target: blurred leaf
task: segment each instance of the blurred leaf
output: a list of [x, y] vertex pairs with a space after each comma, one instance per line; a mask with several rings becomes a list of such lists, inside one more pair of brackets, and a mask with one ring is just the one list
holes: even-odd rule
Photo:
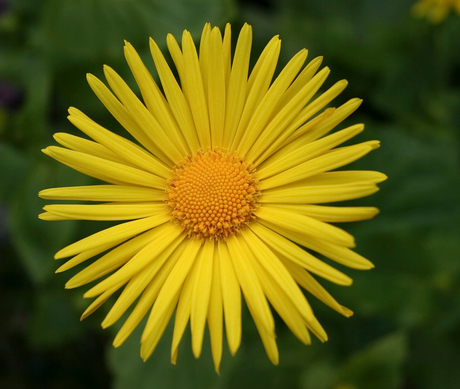
[[[140, 339], [145, 320], [144, 320], [122, 346], [116, 349], [111, 346], [108, 352], [108, 363], [114, 376], [114, 389], [149, 389], [153, 387], [168, 389], [182, 389], [221, 388], [225, 377], [220, 377], [215, 373], [213, 364], [210, 358], [209, 342], [205, 340], [203, 347], [203, 354], [199, 360], [195, 360], [192, 354], [188, 333], [186, 333], [179, 349], [177, 366], [170, 364], [170, 355], [171, 343], [174, 321], [170, 322], [156, 349], [150, 358], [144, 363], [140, 357]], [[224, 367], [222, 368], [223, 376], [225, 373]]]
[[403, 333], [396, 333], [385, 337], [376, 341], [353, 355], [341, 370], [339, 381], [341, 385], [345, 384], [355, 388], [390, 389], [400, 389], [403, 381], [403, 368], [406, 361], [408, 347], [406, 337]]
[[300, 389], [329, 389], [333, 388], [338, 379], [338, 370], [332, 363], [324, 361], [317, 361], [309, 365], [302, 376], [301, 380]]
[[37, 218], [45, 202], [38, 197], [39, 191], [48, 187], [72, 185], [81, 185], [88, 181], [86, 177], [62, 165], [51, 165], [34, 159], [28, 176], [22, 183], [21, 191], [17, 193], [12, 204], [8, 218], [12, 241], [31, 279], [36, 283], [42, 283], [54, 276], [54, 271], [57, 267], [53, 259], [55, 252], [66, 244], [74, 233], [77, 226], [76, 221], [46, 222]]
[[421, 324], [428, 320], [433, 311], [433, 292], [430, 281], [421, 279], [409, 274], [402, 274], [399, 272], [384, 272], [376, 270], [365, 274], [356, 274], [354, 277], [355, 281], [353, 287], [342, 290], [342, 301], [349, 301], [354, 311], [366, 316], [375, 316], [396, 321], [399, 326], [409, 327]]
[[222, 24], [228, 20], [232, 10], [232, 0], [171, 0], [167, 2], [152, 0], [136, 0], [124, 1], [102, 0], [49, 0], [45, 14], [45, 22], [44, 39], [54, 58], [59, 61], [104, 59], [120, 56], [124, 38], [136, 46], [141, 45], [147, 48], [149, 35], [163, 43], [168, 32], [178, 36], [185, 28], [196, 34], [201, 30], [206, 22], [212, 22], [216, 24]]
[[[458, 368], [460, 359], [460, 334], [458, 325], [454, 328], [454, 332], [441, 334], [435, 331], [431, 328], [425, 328], [415, 332], [411, 337], [411, 351], [408, 369], [410, 373], [412, 381], [421, 389], [443, 388], [444, 389], [457, 389], [460, 381], [460, 369]], [[460, 307], [457, 304], [457, 312]]]
[[4, 143], [0, 143], [0, 177], [2, 177], [0, 184], [0, 201], [5, 202], [9, 201], [21, 187], [28, 173], [31, 166], [30, 159], [26, 154], [18, 151], [8, 144]]
[[34, 311], [28, 327], [28, 338], [35, 347], [43, 348], [60, 346], [61, 344], [72, 341], [82, 334], [84, 327], [80, 325], [77, 315], [72, 307], [68, 298], [64, 295], [65, 291], [60, 291], [51, 290], [46, 292], [36, 295], [36, 302], [34, 305]]

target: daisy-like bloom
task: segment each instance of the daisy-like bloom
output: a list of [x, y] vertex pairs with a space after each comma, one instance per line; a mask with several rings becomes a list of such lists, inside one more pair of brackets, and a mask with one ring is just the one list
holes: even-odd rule
[[311, 344], [310, 332], [323, 341], [327, 340], [326, 333], [314, 315], [301, 287], [342, 315], [349, 316], [353, 313], [338, 303], [313, 276], [341, 285], [351, 285], [352, 279], [303, 249], [300, 245], [353, 269], [370, 269], [374, 265], [350, 249], [355, 246], [353, 236], [331, 224], [372, 218], [379, 211], [372, 207], [341, 207], [316, 205], [358, 198], [377, 192], [377, 185], [387, 177], [375, 171], [332, 171], [358, 159], [380, 146], [378, 140], [336, 148], [364, 130], [364, 124], [356, 124], [325, 136], [360, 106], [362, 100], [354, 98], [337, 108], [324, 109], [348, 84], [341, 80], [321, 94], [317, 94], [331, 71], [326, 67], [318, 71], [323, 58], [315, 58], [305, 66], [307, 50], [297, 52], [272, 83], [280, 51], [280, 39], [276, 35], [266, 46], [253, 69], [249, 71], [252, 31], [246, 24], [239, 34], [233, 59], [231, 55], [231, 28], [227, 24], [223, 38], [220, 30], [207, 24], [203, 31], [198, 53], [189, 31], [183, 32], [181, 48], [172, 35], [167, 36], [167, 45], [179, 77], [177, 81], [156, 43], [150, 39], [150, 48], [164, 95], [133, 47], [126, 42], [124, 54], [142, 95], [142, 102], [114, 70], [105, 65], [104, 73], [111, 90], [93, 75], [86, 76], [93, 91], [114, 117], [137, 142], [126, 139], [100, 126], [76, 108], [69, 108], [69, 120], [92, 140], [61, 133], [54, 136], [63, 147], [49, 146], [44, 153], [74, 169], [106, 182], [102, 185], [46, 189], [39, 193], [42, 198], [52, 200], [74, 200], [99, 203], [46, 205], [40, 218], [44, 220], [128, 220], [69, 245], [56, 254], [56, 259], [72, 257], [56, 271], [61, 272], [103, 254], [67, 282], [66, 288], [76, 288], [107, 276], [83, 295], [94, 299], [81, 318], [87, 317], [115, 293], [121, 291], [101, 326], [110, 327], [133, 305], [114, 341], [115, 348], [122, 344], [150, 310], [141, 340], [141, 357], [145, 360], [151, 355], [175, 310], [171, 361], [176, 364], [179, 343], [186, 327], [190, 321], [193, 355], [200, 357], [206, 321], [209, 329], [213, 359], [218, 373], [222, 354], [224, 321], [230, 353], [235, 354], [241, 342], [242, 294], [260, 335], [269, 358], [276, 365], [279, 359], [270, 303], [294, 334], [305, 344]]
[[431, 22], [436, 24], [442, 22], [448, 15], [451, 11], [455, 10], [460, 17], [460, 0], [419, 0], [412, 8], [412, 12], [415, 17], [421, 18], [425, 17]]

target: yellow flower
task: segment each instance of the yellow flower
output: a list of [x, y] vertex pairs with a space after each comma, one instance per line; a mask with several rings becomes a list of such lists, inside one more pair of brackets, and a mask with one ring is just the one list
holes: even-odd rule
[[443, 21], [453, 9], [456, 11], [459, 16], [460, 14], [460, 0], [419, 0], [412, 8], [412, 12], [415, 17], [421, 18], [426, 17], [430, 22], [435, 23], [439, 23]]
[[379, 212], [375, 207], [341, 207], [316, 205], [359, 198], [377, 192], [377, 184], [387, 178], [384, 174], [372, 171], [331, 171], [356, 160], [380, 146], [378, 140], [335, 148], [364, 130], [364, 124], [357, 124], [325, 136], [360, 106], [362, 100], [354, 98], [337, 108], [323, 109], [347, 87], [347, 81], [341, 80], [321, 94], [316, 95], [331, 71], [326, 67], [317, 73], [323, 58], [315, 58], [304, 67], [308, 51], [300, 50], [272, 82], [281, 46], [277, 35], [268, 43], [251, 72], [249, 68], [252, 34], [251, 26], [245, 24], [239, 35], [233, 60], [231, 56], [231, 29], [227, 24], [224, 34], [207, 24], [202, 32], [199, 54], [189, 32], [184, 30], [181, 49], [172, 35], [167, 36], [167, 45], [180, 79], [180, 86], [156, 43], [151, 38], [150, 47], [164, 95], [132, 46], [127, 42], [124, 48], [126, 59], [142, 94], [143, 103], [114, 70], [105, 65], [104, 73], [112, 92], [98, 79], [89, 73], [87, 78], [92, 90], [115, 118], [141, 146], [102, 127], [74, 107], [69, 109], [69, 120], [92, 140], [61, 133], [54, 136], [63, 147], [49, 146], [44, 153], [74, 169], [108, 183], [104, 185], [47, 189], [39, 192], [43, 199], [100, 202], [96, 204], [56, 204], [44, 206], [43, 220], [130, 220], [87, 237], [59, 251], [54, 258], [73, 257], [56, 271], [62, 272], [100, 254], [104, 254], [69, 280], [65, 288], [79, 287], [110, 274], [83, 295], [95, 299], [81, 317], [86, 318], [119, 289], [123, 290], [102, 323], [105, 328], [115, 323], [137, 299], [135, 306], [114, 340], [115, 348], [123, 343], [150, 310], [141, 341], [141, 356], [145, 360], [152, 354], [172, 315], [176, 310], [171, 361], [176, 364], [178, 345], [190, 320], [193, 355], [200, 357], [206, 321], [209, 328], [215, 370], [220, 370], [224, 321], [230, 353], [235, 354], [240, 346], [242, 293], [271, 361], [276, 365], [279, 359], [270, 303], [292, 331], [304, 344], [311, 344], [310, 332], [324, 342], [328, 337], [314, 315], [299, 285], [338, 312], [348, 317], [353, 313], [338, 303], [312, 275], [316, 275], [339, 285], [350, 285], [353, 281], [346, 275], [318, 259], [300, 245], [354, 269], [370, 269], [374, 265], [350, 249], [355, 246], [354, 237], [331, 223], [370, 219]]

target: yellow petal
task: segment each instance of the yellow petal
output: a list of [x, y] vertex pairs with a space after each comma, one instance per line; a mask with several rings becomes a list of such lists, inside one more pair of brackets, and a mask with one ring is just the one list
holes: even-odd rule
[[212, 147], [222, 147], [223, 143], [223, 132], [225, 117], [225, 110], [226, 104], [225, 97], [226, 93], [225, 86], [225, 74], [223, 54], [222, 39], [219, 28], [215, 27], [211, 32], [210, 61], [208, 84], [208, 98], [210, 125], [211, 131]]
[[92, 201], [164, 201], [164, 190], [135, 186], [117, 185], [92, 185], [88, 186], [66, 187], [45, 189], [39, 192], [39, 196], [44, 199], [51, 200], [69, 200]]
[[339, 228], [329, 224], [321, 222], [308, 216], [285, 210], [267, 205], [257, 209], [256, 216], [261, 219], [277, 226], [281, 229], [294, 232], [300, 234], [304, 234], [311, 237], [343, 245], [347, 247], [354, 247], [354, 239], [352, 235]]
[[288, 204], [278, 203], [276, 207], [289, 210], [307, 215], [321, 221], [334, 223], [341, 222], [348, 222], [359, 221], [373, 218], [375, 216], [380, 212], [376, 207], [340, 207], [326, 206], [307, 204]]
[[57, 215], [66, 220], [130, 220], [143, 218], [166, 213], [168, 209], [165, 204], [151, 203], [141, 203], [137, 204], [133, 203], [126, 203], [124, 204], [104, 204], [92, 205], [70, 204], [56, 204], [48, 205], [43, 208], [46, 211]]
[[66, 288], [75, 288], [93, 281], [100, 278], [124, 265], [128, 261], [137, 253], [150, 242], [150, 241], [157, 233], [154, 228], [126, 242], [107, 253], [72, 277], [66, 284]]
[[169, 215], [165, 215], [161, 216], [156, 216], [138, 220], [128, 222], [114, 226], [96, 233], [70, 245], [56, 253], [55, 258], [58, 259], [78, 254], [85, 251], [93, 249], [100, 246], [111, 244], [115, 245], [122, 241], [126, 240], [140, 233], [165, 223], [169, 220]]
[[257, 234], [277, 255], [283, 256], [295, 263], [311, 272], [320, 276], [334, 283], [341, 285], [351, 285], [352, 281], [349, 277], [325, 263], [319, 260], [309, 253], [290, 241], [291, 240], [297, 243], [302, 244], [297, 238], [299, 236], [292, 233], [282, 234], [286, 237], [281, 236], [279, 231], [276, 230], [276, 226], [270, 225], [270, 223], [263, 222], [263, 226], [261, 223], [251, 223], [251, 230]]
[[280, 259], [286, 267], [293, 277], [298, 284], [325, 304], [345, 316], [350, 317], [349, 313], [352, 312], [340, 305], [318, 282], [303, 268], [297, 264], [291, 261], [285, 257], [280, 255]]
[[221, 289], [220, 274], [219, 255], [217, 250], [214, 250], [211, 291], [210, 296], [209, 306], [207, 314], [207, 318], [210, 336], [212, 355], [216, 373], [220, 374], [220, 364], [222, 356], [223, 321], [223, 306]]
[[268, 90], [275, 70], [279, 55], [281, 43], [278, 37], [274, 37], [267, 45], [258, 60], [249, 78], [246, 89], [247, 96], [243, 111], [232, 143], [231, 149], [237, 151], [239, 155], [244, 155], [239, 147], [242, 143], [241, 140], [248, 128], [249, 123], [253, 119], [255, 111]]
[[62, 133], [57, 133], [52, 136], [58, 143], [65, 147], [69, 149], [87, 154], [112, 161], [130, 166], [134, 166], [132, 164], [124, 160], [108, 149], [104, 146], [98, 143], [79, 137], [70, 134]]
[[[298, 114], [303, 106], [311, 99], [326, 79], [330, 72], [329, 68], [325, 68], [320, 72], [295, 96], [291, 100], [265, 127], [256, 140], [252, 147], [247, 153], [247, 160], [258, 164], [258, 160], [263, 160], [273, 152], [270, 150], [266, 150], [268, 146], [277, 147], [277, 142], [281, 142], [289, 136], [295, 129], [293, 126], [290, 131], [286, 128]], [[270, 146], [275, 142], [274, 146]], [[306, 56], [306, 51], [304, 55]]]
[[140, 168], [154, 174], [167, 179], [171, 177], [172, 173], [170, 169], [142, 148], [120, 136], [113, 133], [104, 128], [79, 111], [74, 108], [69, 108], [70, 115], [68, 118], [74, 125], [87, 135], [117, 155], [123, 160]]
[[379, 141], [370, 141], [356, 145], [339, 148], [288, 169], [267, 179], [261, 181], [260, 189], [264, 190], [284, 185], [322, 173], [331, 170], [335, 169], [348, 164], [362, 157], [379, 146]]
[[223, 57], [225, 77], [226, 83], [226, 87], [228, 87], [230, 77], [231, 67], [231, 43], [232, 45], [231, 38], [231, 26], [228, 22], [225, 27], [224, 35], [223, 40]]
[[121, 284], [116, 285], [110, 289], [109, 289], [95, 299], [87, 308], [83, 313], [80, 318], [81, 322], [83, 320], [93, 313], [106, 301], [113, 295], [116, 291], [124, 285], [124, 283], [119, 283]]
[[137, 273], [145, 268], [149, 263], [157, 258], [165, 248], [173, 242], [183, 231], [177, 226], [171, 223], [168, 223], [163, 226], [157, 228], [155, 236], [153, 236], [149, 243], [130, 259], [123, 267], [113, 274], [99, 283], [87, 292], [85, 293], [84, 297], [93, 297], [98, 295], [107, 289], [118, 283], [129, 279]]
[[92, 90], [107, 109], [114, 117], [135, 139], [152, 153], [156, 155], [157, 147], [131, 116], [128, 111], [112, 93], [101, 81], [91, 74], [87, 74], [87, 80]]
[[140, 272], [132, 277], [118, 298], [101, 324], [104, 329], [114, 324], [126, 311], [158, 273], [158, 272], [163, 270], [163, 266], [167, 261], [171, 260], [171, 255], [182, 241], [185, 236], [179, 236], [156, 257], [155, 261], [153, 261]]
[[[254, 255], [255, 262], [258, 263], [274, 282], [270, 284], [273, 288], [274, 283], [281, 289], [293, 304], [293, 309], [297, 311], [313, 332], [323, 341], [327, 340], [327, 335], [315, 317], [311, 308], [298, 286], [295, 282], [290, 274], [279, 260], [277, 256], [250, 230], [245, 230], [243, 235]], [[264, 277], [261, 275], [260, 279]]]
[[198, 260], [195, 260], [184, 282], [181, 293], [176, 312], [173, 336], [171, 350], [171, 363], [176, 365], [178, 353], [178, 347], [188, 322], [190, 318], [193, 293], [193, 289], [198, 272], [200, 264]]
[[238, 239], [238, 237], [232, 236], [226, 241], [235, 272], [245, 298], [248, 307], [251, 311], [254, 321], [258, 323], [264, 331], [274, 337], [274, 321], [264, 293], [257, 274], [249, 258], [253, 254], [248, 250], [247, 246], [242, 239]]
[[[301, 50], [287, 64], [275, 80], [261, 100], [259, 105], [254, 110], [251, 118], [244, 132], [240, 143], [237, 147], [237, 150], [240, 155], [246, 155], [249, 162], [253, 162], [248, 152], [256, 140], [261, 134], [272, 115], [274, 110], [282, 95], [292, 82], [300, 70], [306, 60], [307, 54], [307, 50]], [[266, 66], [269, 73], [265, 75], [264, 71], [259, 74], [267, 76], [271, 79], [272, 73], [268, 62]]]
[[176, 164], [183, 156], [180, 150], [168, 136], [164, 129], [161, 127], [153, 116], [137, 97], [122, 78], [111, 68], [105, 64], [104, 69], [104, 74], [110, 86], [139, 126], [155, 145], [157, 149], [154, 154], [167, 164], [169, 160]]
[[238, 39], [236, 47], [228, 85], [226, 100], [226, 111], [223, 141], [223, 146], [229, 148], [231, 145], [239, 124], [240, 118], [242, 114], [246, 98], [247, 79], [252, 41], [252, 28], [246, 23], [241, 30]]
[[295, 148], [285, 148], [280, 150], [265, 161], [258, 171], [258, 175], [260, 179], [264, 179], [312, 159], [352, 138], [360, 133], [364, 130], [364, 124], [358, 124], [345, 129], [311, 143]]
[[220, 276], [222, 291], [222, 296], [225, 319], [226, 330], [228, 346], [231, 354], [235, 355], [240, 345], [241, 341], [242, 324], [241, 321], [241, 292], [240, 287], [228, 249], [227, 245], [223, 242], [218, 242], [219, 265], [220, 271]]
[[114, 347], [120, 347], [138, 325], [151, 307], [156, 299], [167, 277], [169, 276], [170, 272], [182, 254], [187, 244], [187, 240], [184, 239], [154, 278], [145, 289], [142, 295], [131, 313], [117, 334], [113, 343]]
[[88, 175], [98, 178], [101, 173], [106, 176], [118, 181], [124, 182], [128, 184], [132, 184], [160, 189], [164, 189], [165, 183], [164, 179], [141, 170], [119, 163], [76, 151], [69, 150], [54, 146], [49, 146], [47, 149], [51, 157], [71, 167], [76, 166], [85, 169]]
[[182, 46], [185, 65], [184, 69], [185, 75], [186, 88], [188, 92], [188, 101], [192, 114], [202, 149], [205, 150], [211, 147], [211, 136], [209, 126], [209, 120], [208, 111], [199, 61], [195, 45], [189, 31], [184, 31], [182, 38]]
[[74, 257], [59, 267], [56, 271], [56, 273], [60, 273], [65, 271], [76, 266], [97, 255], [113, 247], [111, 243], [107, 245], [103, 245], [91, 250], [86, 251], [79, 254]]
[[179, 127], [173, 116], [167, 100], [161, 92], [149, 71], [143, 63], [140, 57], [132, 45], [125, 41], [124, 51], [127, 62], [135, 78], [141, 92], [144, 101], [148, 109], [152, 114], [162, 128], [170, 138], [174, 139], [174, 143], [178, 146], [182, 153], [187, 154], [191, 152], [187, 145]]
[[201, 240], [190, 239], [184, 251], [167, 278], [157, 298], [149, 316], [148, 320], [141, 338], [141, 344], [145, 342], [155, 330], [161, 321], [161, 319], [173, 304], [175, 305], [175, 296], [178, 296], [181, 288], [195, 260], [202, 245]]
[[169, 103], [174, 116], [192, 152], [195, 153], [200, 147], [198, 137], [190, 108], [184, 95], [165, 59], [154, 39], [150, 39], [150, 50], [167, 99]]
[[149, 333], [148, 337], [145, 338], [141, 343], [141, 357], [144, 362], [149, 358], [155, 349], [165, 330], [170, 320], [176, 306], [177, 302], [179, 298], [179, 290], [172, 297], [169, 305], [167, 305], [162, 316], [158, 319], [157, 324]]
[[192, 350], [195, 358], [199, 358], [201, 352], [207, 313], [209, 304], [212, 280], [212, 274], [215, 242], [209, 239], [204, 242], [203, 248], [197, 258], [199, 268], [198, 269], [192, 293], [191, 318], [190, 318], [192, 338]]

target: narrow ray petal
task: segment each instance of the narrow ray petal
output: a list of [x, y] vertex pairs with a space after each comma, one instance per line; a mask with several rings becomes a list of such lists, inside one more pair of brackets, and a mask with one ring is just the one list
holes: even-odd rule
[[[284, 68], [263, 97], [260, 103], [254, 111], [246, 129], [237, 148], [238, 152], [242, 155], [247, 155], [248, 162], [252, 162], [251, 156], [248, 155], [248, 151], [262, 132], [273, 112], [282, 95], [292, 82], [303, 65], [307, 56], [307, 50], [302, 50], [294, 56]], [[268, 75], [271, 80], [271, 69], [267, 66], [269, 71]], [[261, 76], [266, 73], [261, 72]]]
[[170, 272], [182, 254], [188, 242], [184, 239], [168, 260], [145, 289], [133, 310], [117, 334], [113, 343], [114, 347], [120, 347], [141, 321], [148, 311], [153, 305], [167, 277], [169, 276]]
[[251, 148], [247, 153], [247, 159], [257, 165], [257, 159], [264, 160], [270, 151], [264, 152], [275, 140], [279, 140], [280, 143], [293, 132], [294, 128], [289, 132], [286, 128], [291, 121], [296, 117], [303, 106], [307, 103], [320, 87], [326, 79], [330, 72], [329, 68], [325, 68], [319, 73], [274, 117], [259, 136]]
[[171, 170], [157, 159], [147, 152], [142, 148], [120, 136], [113, 133], [104, 128], [93, 121], [81, 112], [74, 108], [69, 108], [70, 115], [68, 118], [76, 127], [100, 144], [106, 147], [125, 161], [149, 172], [167, 179], [171, 177]]
[[149, 358], [155, 349], [168, 324], [175, 309], [179, 298], [179, 291], [177, 291], [171, 300], [169, 305], [165, 309], [163, 315], [159, 319], [156, 326], [149, 332], [149, 336], [141, 342], [141, 357], [144, 362]]
[[190, 269], [194, 262], [202, 245], [201, 240], [189, 240], [189, 242], [183, 253], [169, 275], [164, 284], [152, 309], [143, 333], [141, 339], [141, 344], [147, 340], [161, 321], [162, 317], [175, 302], [176, 295], [179, 295], [180, 291], [185, 279], [189, 273]]
[[209, 126], [209, 119], [208, 110], [202, 77], [196, 48], [192, 38], [188, 31], [184, 31], [182, 39], [182, 47], [185, 65], [185, 81], [187, 85], [188, 95], [188, 102], [191, 110], [201, 147], [205, 150], [211, 146], [211, 136]]
[[374, 207], [341, 207], [325, 206], [309, 204], [287, 204], [281, 203], [276, 205], [276, 207], [289, 210], [307, 215], [321, 221], [334, 223], [341, 222], [350, 222], [371, 219], [379, 213], [378, 209]]
[[150, 39], [150, 50], [164, 90], [165, 94], [175, 118], [192, 152], [195, 152], [199, 149], [200, 145], [198, 137], [190, 108], [185, 97], [174, 76], [158, 46], [153, 39]]
[[114, 324], [124, 313], [131, 305], [138, 296], [144, 291], [147, 286], [163, 267], [166, 261], [171, 260], [171, 255], [182, 241], [185, 236], [179, 236], [156, 257], [155, 261], [153, 261], [141, 272], [132, 277], [115, 303], [101, 324], [104, 329]]
[[293, 262], [313, 273], [318, 275], [334, 283], [342, 285], [351, 285], [352, 281], [349, 277], [327, 264], [319, 260], [289, 240], [287, 240], [295, 235], [291, 233], [286, 234], [287, 239], [282, 236], [267, 223], [262, 224], [258, 223], [254, 223], [251, 228], [270, 248], [278, 254], [284, 256]]
[[133, 166], [131, 163], [124, 160], [101, 144], [76, 136], [70, 134], [62, 133], [56, 133], [52, 136], [58, 143], [66, 148], [93, 156], [105, 159], [122, 164], [129, 166]]
[[139, 126], [126, 109], [107, 87], [105, 84], [93, 75], [88, 73], [87, 78], [88, 83], [95, 94], [113, 116], [136, 140], [151, 152], [156, 155], [157, 149], [156, 145], [152, 141]]
[[65, 220], [130, 220], [143, 218], [167, 213], [167, 208], [165, 204], [151, 203], [132, 204], [126, 203], [124, 204], [108, 204], [88, 205], [72, 204], [74, 205], [64, 204], [56, 204], [48, 205], [43, 208], [46, 211], [57, 215], [61, 217]]
[[254, 259], [269, 275], [269, 276], [286, 295], [290, 300], [303, 319], [318, 338], [323, 341], [327, 340], [327, 335], [315, 317], [311, 308], [302, 292], [295, 282], [290, 274], [282, 264], [274, 253], [251, 231], [247, 230], [244, 234], [244, 237], [254, 254]]
[[379, 146], [379, 141], [371, 141], [351, 146], [348, 146], [337, 149], [288, 169], [267, 179], [261, 181], [261, 189], [263, 190], [273, 188], [313, 176], [314, 175], [338, 168], [348, 164], [362, 157]]
[[39, 192], [39, 196], [44, 199], [51, 200], [69, 200], [92, 201], [164, 201], [164, 190], [135, 186], [117, 185], [93, 185], [91, 186], [85, 186], [67, 187], [46, 189]]
[[214, 28], [211, 33], [210, 59], [213, 61], [210, 63], [208, 85], [208, 100], [212, 147], [223, 147], [223, 132], [225, 117], [225, 105], [226, 107], [225, 94], [226, 94], [224, 61], [223, 56], [222, 37], [218, 28]]
[[207, 240], [204, 244], [201, 253], [197, 256], [197, 261], [199, 261], [199, 267], [192, 292], [191, 318], [190, 318], [192, 338], [192, 350], [195, 358], [199, 358], [201, 352], [205, 326], [209, 303], [211, 290], [214, 253], [214, 248], [215, 244], [213, 240]]
[[221, 288], [220, 276], [219, 253], [215, 248], [214, 252], [212, 276], [212, 281], [209, 305], [207, 316], [207, 320], [209, 329], [212, 355], [216, 372], [220, 375], [220, 364], [222, 357], [223, 320], [223, 306]]
[[152, 76], [143, 63], [140, 57], [132, 45], [125, 41], [125, 57], [140, 89], [144, 101], [148, 109], [164, 130], [184, 154], [191, 153], [188, 147], [176, 121], [175, 121], [168, 103], [158, 87]]
[[175, 318], [175, 322], [171, 350], [171, 363], [176, 365], [178, 353], [178, 347], [190, 318], [193, 294], [193, 290], [200, 265], [199, 261], [195, 260], [186, 278], [182, 287], [180, 298], [177, 308]]
[[221, 284], [222, 288], [222, 296], [228, 345], [231, 354], [235, 355], [241, 343], [241, 292], [240, 287], [234, 268], [227, 245], [223, 242], [218, 242], [218, 252]]
[[232, 41], [231, 43], [232, 37], [231, 39], [232, 34], [231, 33], [231, 26], [228, 22], [225, 27], [223, 41], [223, 60], [224, 64], [225, 82], [227, 88], [228, 86], [230, 77], [231, 67], [231, 49]]
[[50, 146], [46, 149], [50, 156], [64, 164], [78, 166], [85, 169], [97, 178], [100, 172], [104, 175], [126, 183], [131, 184], [162, 189], [165, 185], [165, 180], [159, 177], [138, 169], [119, 163], [108, 160], [83, 153], [54, 146]]
[[280, 150], [265, 161], [258, 171], [260, 179], [264, 179], [312, 159], [352, 138], [360, 133], [364, 130], [364, 124], [357, 124], [311, 143], [298, 147], [293, 150], [288, 150], [282, 149]]
[[226, 111], [224, 131], [223, 142], [224, 147], [230, 147], [238, 127], [241, 115], [244, 107], [246, 96], [247, 81], [252, 40], [252, 28], [246, 23], [241, 30], [238, 38], [231, 71], [229, 78], [226, 100]]
[[152, 237], [151, 241], [135, 255], [120, 269], [118, 271], [102, 281], [85, 293], [84, 297], [95, 297], [107, 289], [116, 284], [125, 280], [129, 280], [134, 275], [143, 269], [152, 261], [157, 258], [159, 254], [179, 236], [183, 232], [176, 225], [169, 223], [159, 228], [160, 231]]
[[163, 130], [157, 121], [120, 76], [109, 66], [104, 65], [104, 73], [107, 81], [114, 92], [123, 104], [139, 126], [147, 135], [158, 149], [153, 153], [165, 162], [165, 156], [174, 163], [178, 162], [182, 156], [179, 149], [167, 135], [164, 129]]
[[258, 323], [264, 331], [274, 337], [274, 321], [260, 282], [253, 266], [248, 259], [252, 254], [247, 248], [243, 241], [234, 237], [227, 239], [227, 244], [235, 272], [244, 295], [248, 307], [251, 311], [254, 321]]
[[81, 252], [93, 249], [99, 246], [113, 243], [114, 245], [118, 242], [126, 240], [138, 234], [167, 222], [170, 217], [166, 214], [162, 216], [156, 216], [138, 220], [132, 221], [117, 225], [101, 231], [72, 244], [57, 252], [55, 256], [56, 259], [63, 258], [81, 253]]
[[280, 51], [281, 43], [278, 37], [274, 37], [267, 45], [251, 73], [246, 89], [247, 96], [243, 111], [235, 134], [233, 140], [231, 148], [235, 150], [241, 155], [241, 151], [238, 147], [242, 144], [241, 140], [247, 130], [248, 126], [252, 119], [254, 112], [265, 95], [270, 86], [271, 81], [275, 71]]
[[81, 253], [75, 256], [66, 262], [57, 269], [55, 273], [60, 273], [70, 269], [103, 252], [113, 247], [111, 243], [106, 245], [102, 245], [95, 248]]
[[87, 308], [83, 313], [80, 318], [81, 322], [83, 320], [93, 313], [109, 299], [113, 294], [114, 293], [124, 285], [124, 283], [121, 283], [109, 289], [95, 299]]
[[315, 238], [324, 240], [343, 245], [347, 247], [354, 247], [354, 238], [350, 234], [339, 228], [326, 223], [321, 222], [317, 220], [304, 215], [273, 207], [267, 205], [260, 208], [257, 212], [257, 217], [263, 220], [279, 226], [279, 228], [298, 233], [307, 235]]
[[106, 275], [122, 266], [151, 241], [151, 239], [161, 230], [152, 229], [126, 242], [107, 253], [72, 277], [66, 284], [66, 288], [75, 288], [93, 281]]
[[280, 255], [280, 259], [286, 267], [298, 284], [329, 307], [335, 310], [345, 316], [351, 316], [352, 312], [347, 309], [339, 304], [314, 278], [303, 268], [299, 265], [293, 262], [285, 257]]

